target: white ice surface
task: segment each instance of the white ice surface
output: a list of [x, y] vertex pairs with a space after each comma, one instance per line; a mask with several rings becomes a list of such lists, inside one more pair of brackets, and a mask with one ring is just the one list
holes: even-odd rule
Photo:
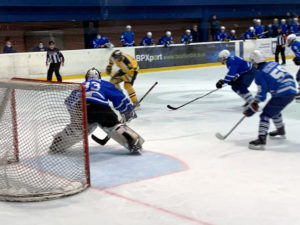
[[[141, 110], [137, 112], [139, 117], [130, 123], [131, 127], [140, 133], [145, 139], [144, 149], [172, 156], [185, 163], [189, 168], [181, 172], [101, 190], [92, 187], [83, 193], [63, 199], [38, 203], [12, 203], [0, 202], [0, 211], [1, 225], [66, 225], [100, 225], [172, 225], [206, 224], [217, 225], [300, 225], [300, 139], [298, 134], [300, 127], [300, 104], [291, 103], [283, 113], [287, 134], [287, 140], [268, 140], [266, 151], [254, 151], [248, 149], [248, 142], [257, 137], [259, 114], [247, 119], [223, 142], [215, 138], [216, 131], [225, 134], [241, 118], [243, 101], [227, 87], [216, 92], [207, 97], [176, 111], [170, 111], [165, 105], [178, 106], [215, 88], [216, 81], [225, 75], [226, 67], [209, 67], [211, 68], [191, 69], [140, 75], [134, 85], [139, 97], [157, 80], [158, 85], [142, 104]], [[291, 74], [296, 74], [298, 68], [289, 61], [286, 67]], [[116, 147], [115, 142], [109, 142], [108, 147]], [[251, 88], [254, 94], [257, 88], [253, 84]], [[89, 143], [96, 146], [94, 142]]]

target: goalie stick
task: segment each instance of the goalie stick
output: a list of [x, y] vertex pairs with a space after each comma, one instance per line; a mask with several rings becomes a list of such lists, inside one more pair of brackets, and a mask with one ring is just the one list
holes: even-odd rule
[[247, 116], [243, 116], [234, 126], [227, 134], [223, 136], [223, 135], [218, 132], [216, 133], [216, 137], [221, 140], [225, 140], [236, 128], [246, 117]]
[[[220, 89], [217, 89], [219, 88], [215, 89], [207, 93], [206, 94], [196, 98], [178, 107], [174, 107], [170, 105], [167, 105], [168, 108], [172, 110], [176, 110], [185, 106], [193, 102], [206, 96]], [[224, 85], [223, 87], [225, 87]]]
[[[137, 104], [131, 109], [130, 113], [132, 113], [140, 104], [144, 99], [152, 90], [158, 83], [159, 82], [155, 82], [150, 88], [138, 102], [138, 104]], [[109, 135], [108, 135], [103, 139], [101, 139], [96, 136], [92, 134], [91, 136], [94, 141], [101, 145], [105, 145], [110, 139]], [[123, 120], [122, 118], [121, 122]]]

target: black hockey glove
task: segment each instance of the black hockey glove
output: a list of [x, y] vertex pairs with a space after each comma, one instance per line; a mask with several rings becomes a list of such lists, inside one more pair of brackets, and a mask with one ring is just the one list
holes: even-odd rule
[[106, 68], [106, 70], [107, 74], [111, 74], [112, 70], [112, 66], [108, 65]]
[[296, 65], [300, 65], [300, 59], [297, 59], [295, 56], [293, 60], [295, 64]]
[[223, 87], [224, 83], [225, 83], [223, 79], [221, 79], [216, 83], [216, 87], [219, 89]]
[[243, 113], [245, 116], [250, 117], [255, 114], [258, 110], [259, 108], [258, 102], [255, 101], [249, 105]]

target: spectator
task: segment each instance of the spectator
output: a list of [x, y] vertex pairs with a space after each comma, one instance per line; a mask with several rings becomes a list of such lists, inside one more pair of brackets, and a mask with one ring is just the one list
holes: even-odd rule
[[296, 16], [293, 20], [293, 24], [292, 22], [290, 29], [290, 33], [294, 34], [298, 36], [299, 36], [298, 29], [298, 24], [299, 26], [298, 22], [298, 18]]
[[277, 40], [276, 43], [275, 60], [278, 64], [279, 62], [279, 53], [281, 53], [282, 63], [282, 65], [285, 65], [286, 64], [285, 51], [285, 32], [284, 34], [281, 27], [279, 27], [277, 32], [278, 32]]
[[12, 43], [9, 39], [8, 41], [7, 39], [6, 44], [3, 49], [3, 53], [16, 53], [16, 51], [14, 48], [13, 50]]
[[260, 19], [256, 19], [256, 24], [254, 25], [255, 33], [258, 39], [259, 38], [263, 38], [264, 27], [265, 26], [261, 25], [261, 21]]
[[187, 29], [185, 32], [185, 34], [183, 34], [181, 39], [180, 43], [185, 44], [189, 44], [193, 42], [193, 36], [191, 34], [191, 30]]
[[122, 43], [123, 47], [131, 47], [135, 45], [134, 38], [134, 32], [133, 34], [131, 25], [127, 25], [126, 27], [126, 31], [122, 33], [122, 35], [120, 39], [121, 43]]
[[100, 35], [102, 34], [98, 33], [96, 38], [94, 39], [93, 40], [93, 47], [96, 48], [104, 48], [109, 47], [109, 43], [110, 43], [109, 39], [106, 37]]
[[173, 40], [172, 35], [170, 31], [166, 31], [165, 35], [162, 37], [161, 38], [158, 42], [158, 45], [163, 45], [167, 47], [168, 46], [174, 43]]
[[143, 38], [140, 45], [143, 46], [150, 46], [154, 45], [153, 41], [152, 34], [151, 32], [147, 32], [146, 36]]
[[256, 36], [254, 27], [251, 26], [249, 29], [249, 30], [246, 31], [243, 35], [243, 39], [255, 39], [255, 35]]
[[234, 29], [230, 31], [230, 33], [227, 38], [229, 40], [237, 40], [236, 33], [236, 32]]
[[288, 28], [289, 30], [293, 22], [293, 17], [292, 17], [290, 12], [287, 12], [286, 15], [286, 20]]
[[191, 30], [191, 31], [193, 42], [200, 42], [200, 34], [198, 30], [198, 25], [195, 24], [195, 26], [194, 24]]
[[279, 20], [276, 18], [274, 18], [272, 26], [273, 33], [272, 37], [277, 37], [278, 35], [277, 30], [279, 26]]
[[225, 26], [221, 26], [220, 30], [222, 31], [218, 32], [217, 37], [217, 41], [225, 41], [226, 38], [227, 40], [227, 34], [225, 30], [226, 30]]
[[33, 49], [33, 52], [40, 52], [47, 51], [47, 50], [44, 46], [43, 42], [40, 41], [38, 46]]
[[273, 36], [273, 30], [272, 26], [274, 25], [270, 24], [269, 23], [267, 30], [267, 34], [266, 32], [265, 37], [270, 38], [274, 37]]
[[221, 21], [217, 20], [217, 16], [215, 15], [213, 15], [210, 23], [211, 29], [211, 33], [213, 40], [214, 41], [218, 41], [218, 34], [220, 30], [220, 22]]
[[63, 54], [59, 51], [59, 49], [55, 47], [55, 42], [53, 41], [49, 41], [49, 48], [47, 51], [46, 65], [47, 67], [50, 62], [49, 68], [47, 74], [47, 81], [52, 81], [52, 76], [54, 71], [57, 79], [57, 81], [61, 82], [62, 80], [59, 70], [61, 65], [64, 66], [64, 58]]
[[281, 19], [281, 24], [279, 24], [279, 28], [280, 27], [283, 34], [287, 34], [288, 32], [288, 27], [286, 23], [286, 20], [285, 19]]

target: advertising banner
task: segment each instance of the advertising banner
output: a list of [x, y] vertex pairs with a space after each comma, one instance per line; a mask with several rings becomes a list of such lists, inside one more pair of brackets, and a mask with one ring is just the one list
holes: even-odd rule
[[156, 68], [177, 66], [188, 65], [211, 63], [217, 62], [217, 57], [219, 52], [224, 49], [228, 49], [233, 55], [235, 52], [235, 43], [229, 43], [212, 43], [206, 44], [177, 46], [161, 47], [135, 48], [135, 57], [139, 63], [140, 70], [141, 69]]

